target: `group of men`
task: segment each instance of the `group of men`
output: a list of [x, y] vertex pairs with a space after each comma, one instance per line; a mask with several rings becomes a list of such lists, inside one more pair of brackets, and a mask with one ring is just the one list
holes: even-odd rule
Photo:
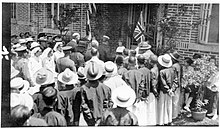
[[80, 36], [78, 33], [73, 33], [71, 42], [63, 43], [60, 37], [49, 38], [46, 36], [39, 37], [36, 42], [30, 37], [23, 39], [21, 38], [18, 43], [12, 43], [11, 66], [11, 108], [12, 126], [79, 126], [84, 124], [89, 126], [130, 125], [138, 125], [142, 126], [153, 125], [170, 125], [173, 119], [178, 117], [182, 106], [181, 87], [180, 80], [181, 68], [179, 62], [180, 55], [176, 51], [164, 54], [158, 57], [150, 50], [151, 46], [148, 41], [140, 43], [135, 51], [125, 48], [120, 41], [119, 45], [114, 54], [111, 54], [109, 48], [109, 37], [104, 35], [101, 43], [94, 39], [89, 42], [83, 42], [87, 46], [85, 51], [81, 51]]

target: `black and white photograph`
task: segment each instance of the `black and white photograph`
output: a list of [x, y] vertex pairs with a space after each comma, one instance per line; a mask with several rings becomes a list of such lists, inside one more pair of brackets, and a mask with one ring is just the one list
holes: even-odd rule
[[1, 117], [1, 127], [107, 127], [111, 126], [160, 127], [219, 127], [219, 2], [214, 1], [198, 2], [189, 1], [178, 3], [182, 1], [170, 2], [162, 1], [163, 3], [151, 1], [114, 1], [102, 2], [69, 0], [59, 1], [5, 1], [1, 2], [1, 44], [0, 53]]

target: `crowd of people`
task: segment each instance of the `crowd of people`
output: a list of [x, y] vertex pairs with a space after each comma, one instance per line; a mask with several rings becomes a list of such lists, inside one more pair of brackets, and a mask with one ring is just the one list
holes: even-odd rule
[[[172, 125], [172, 121], [180, 116], [182, 111], [190, 112], [193, 107], [192, 103], [198, 90], [191, 84], [187, 83], [187, 80], [182, 81], [182, 75], [187, 71], [194, 70], [193, 63], [196, 59], [201, 58], [201, 55], [196, 54], [191, 58], [186, 58], [180, 61], [181, 55], [176, 51], [172, 51], [158, 56], [151, 51], [151, 46], [148, 41], [141, 42], [134, 51], [123, 46], [123, 42], [119, 41], [118, 46], [114, 54], [110, 54], [110, 48], [109, 43], [110, 37], [104, 35], [102, 41], [93, 40], [87, 42], [85, 51], [80, 50], [80, 37], [79, 33], [74, 33], [70, 42], [66, 43], [58, 36], [41, 35], [35, 39], [28, 33], [22, 33], [18, 36], [12, 36], [11, 45], [11, 82], [10, 80], [11, 94], [10, 98], [11, 114], [10, 125], [15, 127], [26, 126], [121, 126], [127, 125], [132, 126], [165, 125]], [[216, 106], [208, 115], [214, 119], [218, 116]], [[210, 91], [216, 100], [212, 102], [214, 106], [218, 101], [217, 95], [218, 91]], [[216, 82], [212, 85], [219, 85]], [[86, 125], [82, 125], [83, 121]]]

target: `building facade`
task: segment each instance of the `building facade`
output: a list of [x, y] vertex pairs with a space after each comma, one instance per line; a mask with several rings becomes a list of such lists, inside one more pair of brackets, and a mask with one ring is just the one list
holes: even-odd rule
[[[180, 36], [175, 38], [176, 48], [182, 56], [187, 57], [191, 57], [195, 53], [207, 54], [211, 55], [215, 55], [218, 61], [219, 53], [219, 4], [213, 4], [209, 3], [205, 4], [139, 4], [107, 4], [97, 3], [96, 6], [96, 14], [90, 17], [92, 29], [92, 35], [96, 37], [97, 40], [100, 41], [102, 35], [108, 35], [110, 38], [110, 42], [111, 50], [113, 51], [117, 48], [117, 43], [119, 40], [123, 41], [124, 45], [129, 48], [131, 48], [136, 45], [134, 40], [132, 36], [135, 25], [140, 15], [140, 11], [143, 11], [143, 17], [145, 28], [145, 32], [149, 32], [150, 38], [147, 40], [152, 40], [153, 47], [155, 47], [162, 42], [161, 38], [161, 34], [157, 30], [159, 28], [154, 28], [154, 30], [149, 26], [155, 25], [160, 18], [165, 15], [169, 16], [173, 16], [178, 12], [180, 8], [184, 6], [186, 10], [184, 16], [181, 17], [180, 27], [184, 28], [188, 30], [186, 34]], [[78, 21], [73, 23], [68, 26], [69, 30], [69, 34], [76, 32], [80, 33], [83, 38], [86, 34], [86, 13], [88, 9], [88, 3], [19, 3], [13, 3], [11, 7], [11, 34], [17, 34], [28, 31], [35, 35], [40, 32], [55, 33], [59, 33], [54, 24], [52, 17], [59, 14], [62, 10], [63, 7], [77, 8], [77, 13]], [[186, 26], [189, 24], [200, 23], [198, 26]]]

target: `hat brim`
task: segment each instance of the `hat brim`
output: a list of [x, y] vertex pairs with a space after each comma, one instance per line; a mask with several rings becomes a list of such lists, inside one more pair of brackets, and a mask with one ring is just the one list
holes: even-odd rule
[[48, 69], [46, 69], [47, 78], [45, 82], [37, 82], [36, 78], [37, 80], [37, 75], [41, 69], [39, 70], [38, 71], [34, 73], [33, 78], [34, 76], [34, 81], [35, 83], [40, 85], [49, 84], [54, 82], [54, 75], [52, 71]]
[[63, 72], [59, 74], [58, 77], [58, 81], [59, 81], [64, 84], [71, 85], [72, 84], [76, 84], [78, 82], [78, 78], [77, 73], [76, 75], [73, 71], [73, 75], [72, 80], [68, 81], [70, 82], [63, 81], [62, 77], [64, 73], [65, 72]]
[[[134, 104], [134, 103], [136, 99], [136, 95], [134, 91], [131, 87], [127, 86], [122, 86], [120, 87], [119, 87], [114, 90], [113, 89], [112, 96], [112, 100], [114, 103], [115, 104], [120, 107], [128, 107]], [[128, 101], [124, 102], [118, 100], [117, 98], [118, 94], [123, 93], [121, 92], [125, 92], [126, 90], [126, 93], [130, 95], [130, 99]]]
[[85, 70], [84, 69], [85, 74], [84, 74], [87, 79], [92, 81], [95, 80], [99, 80], [97, 79], [101, 78], [102, 74], [103, 76], [104, 68], [102, 68], [102, 66], [98, 64], [99, 65], [98, 70], [99, 68], [98, 73], [96, 76], [97, 77], [92, 77], [87, 73], [88, 71], [89, 65], [86, 65]]
[[180, 61], [180, 59], [175, 58], [172, 53], [169, 54], [171, 57], [172, 58], [177, 61]]
[[163, 62], [162, 60], [162, 56], [159, 56], [158, 59], [159, 64], [163, 66], [163, 67], [167, 67], [168, 68], [172, 66], [172, 60], [170, 60], [170, 62], [168, 64]]
[[153, 46], [149, 45], [146, 47], [139, 47], [140, 51], [141, 50], [149, 49]]
[[23, 80], [23, 87], [21, 91], [19, 92], [22, 93], [26, 93], [28, 90], [30, 86], [29, 82], [25, 80]]

